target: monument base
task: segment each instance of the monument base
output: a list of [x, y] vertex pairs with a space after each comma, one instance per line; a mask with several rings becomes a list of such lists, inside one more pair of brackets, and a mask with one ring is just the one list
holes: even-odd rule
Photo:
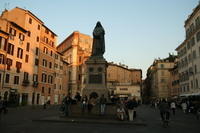
[[85, 95], [89, 97], [93, 96], [100, 97], [103, 95], [107, 98], [108, 98], [108, 90], [106, 84], [106, 77], [107, 61], [102, 57], [91, 57], [85, 62], [86, 64], [86, 85], [82, 92], [83, 97]]

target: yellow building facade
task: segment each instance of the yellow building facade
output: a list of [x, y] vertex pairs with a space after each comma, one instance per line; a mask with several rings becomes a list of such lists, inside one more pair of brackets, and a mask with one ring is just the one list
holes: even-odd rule
[[121, 64], [108, 63], [107, 72], [107, 87], [111, 96], [126, 97], [131, 96], [135, 96], [138, 98], [136, 99], [141, 99], [141, 93], [142, 75], [142, 70], [140, 69], [130, 69], [126, 66]]
[[[63, 71], [64, 65], [68, 65], [62, 59], [62, 55], [56, 51], [56, 43], [57, 38], [56, 34], [46, 27], [42, 21], [29, 11], [18, 7], [15, 8], [9, 11], [7, 10], [3, 11], [0, 18], [2, 22], [0, 24], [1, 30], [9, 34], [8, 44], [7, 48], [6, 67], [10, 66], [8, 71], [8, 69], [4, 71], [4, 76], [2, 80], [5, 82], [1, 88], [1, 94], [4, 98], [5, 92], [9, 95], [6, 100], [12, 100], [12, 97], [18, 100], [14, 100], [20, 104], [42, 104], [48, 100], [52, 103], [59, 103], [61, 98], [66, 95], [67, 89], [66, 87], [61, 87], [64, 85], [60, 85], [63, 81], [59, 81], [60, 90], [58, 96], [55, 97], [54, 91], [58, 88], [54, 87], [57, 85], [55, 81], [62, 79], [63, 75], [58, 72], [60, 74], [57, 74], [57, 71]], [[6, 81], [7, 79], [15, 83], [13, 83]]]
[[85, 86], [85, 77], [86, 79], [85, 70], [85, 61], [90, 57], [92, 48], [92, 38], [88, 35], [83, 34], [77, 31], [75, 31], [62, 42], [57, 47], [58, 52], [59, 52], [64, 55], [63, 56], [64, 60], [69, 63], [68, 76], [69, 82], [68, 86], [69, 92], [73, 98], [76, 94], [76, 93], [80, 93], [81, 95], [82, 90]]

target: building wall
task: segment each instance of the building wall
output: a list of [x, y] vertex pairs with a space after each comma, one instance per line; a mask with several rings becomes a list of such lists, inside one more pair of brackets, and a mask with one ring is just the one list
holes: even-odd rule
[[[2, 13], [0, 21], [1, 21], [0, 25], [1, 29], [9, 34], [9, 38], [8, 42], [14, 45], [14, 51], [13, 55], [7, 54], [7, 58], [12, 59], [12, 64], [8, 66], [10, 66], [10, 70], [6, 70], [4, 75], [10, 74], [10, 81], [13, 81], [8, 83], [4, 83], [1, 90], [2, 94], [0, 95], [4, 95], [6, 89], [10, 96], [12, 92], [16, 94], [17, 99], [14, 101], [19, 101], [19, 104], [42, 104], [49, 99], [51, 104], [55, 103], [54, 87], [56, 83], [54, 82], [56, 78], [60, 78], [60, 80], [65, 79], [63, 74], [59, 74], [63, 71], [63, 60], [59, 59], [63, 56], [57, 52], [56, 47], [56, 34], [51, 31], [48, 27], [46, 27], [42, 21], [29, 11], [18, 7], [11, 10], [6, 10]], [[19, 84], [14, 84], [14, 76], [19, 76]], [[47, 73], [46, 82], [42, 81], [42, 73]], [[16, 62], [21, 62], [20, 73], [17, 68]], [[10, 32], [10, 28], [16, 30], [16, 34], [14, 35]], [[21, 57], [18, 56], [19, 52], [19, 48], [23, 53]], [[55, 63], [56, 59], [59, 67], [57, 68], [55, 70]], [[47, 60], [47, 66], [44, 66], [43, 59]], [[67, 93], [59, 90], [60, 95]], [[20, 34], [24, 34], [24, 39], [20, 38]], [[48, 48], [48, 53], [46, 53], [46, 49], [44, 52], [44, 47]], [[49, 75], [51, 75], [52, 83], [50, 82]], [[56, 74], [58, 68], [59, 73], [57, 77]], [[59, 84], [64, 83], [63, 81], [60, 81]], [[51, 69], [50, 66], [50, 61], [51, 63]], [[55, 102], [58, 103], [57, 101], [61, 102], [58, 100]], [[48, 37], [48, 42], [46, 41]], [[3, 70], [1, 67], [1, 71]], [[61, 86], [61, 90], [63, 90]], [[57, 55], [58, 57], [54, 56]], [[9, 65], [7, 64], [6, 67]]]
[[120, 97], [128, 97], [132, 96], [136, 98], [137, 100], [141, 100], [141, 89], [140, 85], [122, 85], [118, 86], [117, 84], [116, 89], [114, 92], [114, 95], [116, 95]]
[[182, 44], [179, 45], [176, 49], [178, 53], [179, 62], [178, 63], [178, 68], [180, 80], [180, 90], [179, 90], [181, 94], [189, 94], [193, 93], [200, 92], [200, 85], [199, 87], [200, 81], [200, 74], [199, 70], [200, 66], [200, 40], [199, 42], [200, 34], [200, 5], [197, 5], [197, 6], [193, 11], [191, 15], [189, 16], [185, 22], [185, 27], [186, 37]]
[[73, 98], [75, 96], [77, 92], [81, 93], [81, 91], [85, 86], [85, 82], [84, 84], [85, 78], [86, 78], [84, 74], [85, 72], [85, 62], [89, 57], [91, 55], [92, 45], [92, 38], [89, 36], [76, 31], [75, 31], [62, 42], [57, 48], [58, 51], [63, 54], [64, 58], [65, 61], [69, 63], [69, 68], [68, 72], [69, 80], [69, 94], [70, 92]]
[[[141, 90], [142, 72], [140, 69], [128, 69], [127, 66], [123, 65], [119, 65], [112, 63], [108, 63], [107, 72], [107, 88], [109, 89], [110, 95], [122, 95], [131, 96], [136, 95], [135, 88], [136, 86], [140, 88]], [[125, 88], [123, 91], [123, 87], [125, 87]], [[122, 88], [121, 90], [119, 89]], [[125, 92], [126, 94], [123, 93]], [[139, 96], [138, 99], [140, 96], [139, 94]], [[140, 93], [139, 91], [138, 93]]]
[[150, 83], [151, 81], [151, 98], [166, 98], [170, 97], [170, 90], [169, 86], [170, 74], [169, 70], [173, 68], [174, 66], [174, 62], [169, 62], [168, 60], [164, 60], [158, 59], [160, 60], [155, 60], [152, 66], [151, 67], [151, 74], [149, 75], [151, 80]]

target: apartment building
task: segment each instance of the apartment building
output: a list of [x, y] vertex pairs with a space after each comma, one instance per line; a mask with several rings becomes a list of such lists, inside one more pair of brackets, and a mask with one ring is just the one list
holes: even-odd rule
[[[58, 70], [63, 68], [63, 64], [68, 65], [61, 59], [62, 55], [57, 53], [56, 47], [56, 43], [57, 35], [53, 32], [38, 18], [34, 14], [27, 10], [17, 7], [13, 9], [3, 11], [0, 18], [4, 22], [0, 22], [1, 30], [7, 33], [9, 37], [7, 41], [6, 63], [1, 70], [5, 73], [2, 79], [3, 84], [2, 85], [1, 95], [4, 97], [5, 93], [8, 95], [7, 100], [11, 101], [13, 92], [15, 96], [13, 96], [20, 105], [33, 104], [42, 104], [49, 100], [51, 104], [56, 103], [54, 94], [56, 74], [56, 65], [54, 64], [59, 64]], [[66, 94], [63, 90], [61, 95]], [[54, 63], [58, 61], [60, 63]], [[62, 74], [58, 76], [63, 76]]]
[[68, 86], [69, 92], [73, 98], [76, 94], [76, 93], [80, 93], [80, 95], [82, 90], [85, 86], [85, 76], [86, 78], [85, 71], [85, 62], [89, 57], [91, 55], [92, 45], [92, 38], [88, 35], [83, 34], [77, 31], [75, 31], [62, 42], [57, 47], [58, 52], [62, 54], [65, 61], [69, 63], [68, 70], [68, 76], [69, 82]]
[[110, 95], [113, 95], [121, 97], [135, 96], [139, 99], [141, 99], [141, 94], [142, 76], [142, 70], [140, 69], [129, 69], [128, 66], [126, 66], [122, 64], [115, 64], [112, 62], [110, 63], [108, 63], [107, 72], [107, 87], [109, 90]]
[[169, 55], [169, 57], [164, 59], [158, 59], [154, 60], [153, 64], [149, 67], [147, 74], [147, 79], [149, 79], [145, 82], [149, 84], [145, 86], [150, 89], [150, 95], [151, 99], [169, 98], [170, 96], [170, 90], [169, 86], [170, 74], [169, 70], [173, 68], [174, 68], [174, 61], [176, 57], [177, 56]]
[[184, 41], [176, 48], [176, 50], [178, 53], [178, 58], [179, 60], [178, 65], [178, 69], [180, 81], [180, 91], [179, 89], [180, 95], [189, 94], [191, 94], [200, 93], [200, 85], [199, 87], [200, 81], [200, 35], [200, 4], [197, 5], [197, 6], [189, 16], [186, 20], [184, 25], [185, 29], [186, 36]]
[[172, 69], [169, 69], [170, 74], [169, 83], [168, 85], [170, 90], [169, 92], [169, 96], [173, 98], [175, 98], [179, 96], [180, 94], [179, 89], [180, 91], [179, 78], [178, 67], [178, 63], [176, 60], [174, 66]]

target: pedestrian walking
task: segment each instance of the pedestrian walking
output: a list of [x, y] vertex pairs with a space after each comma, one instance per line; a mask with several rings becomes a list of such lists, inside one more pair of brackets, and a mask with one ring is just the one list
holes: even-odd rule
[[134, 111], [134, 110], [137, 105], [135, 98], [129, 97], [129, 99], [126, 106], [127, 106], [128, 111], [129, 121], [133, 121]]
[[105, 113], [106, 104], [107, 100], [104, 96], [103, 94], [100, 98], [100, 102], [99, 100], [100, 106], [100, 115], [104, 115]]
[[87, 107], [88, 99], [86, 95], [82, 98], [81, 103], [81, 107], [82, 113], [84, 113]]
[[169, 105], [166, 100], [163, 99], [161, 103], [159, 105], [160, 114], [163, 124], [164, 127], [167, 127], [169, 123], [170, 115], [170, 109]]
[[170, 107], [172, 111], [173, 115], [175, 115], [176, 105], [176, 104], [173, 100], [170, 104]]
[[71, 101], [72, 101], [71, 97], [69, 95], [65, 97], [64, 100], [64, 114], [65, 116], [69, 116], [70, 112]]
[[2, 99], [1, 95], [0, 98], [0, 114], [3, 112], [5, 115], [8, 111], [7, 106], [7, 101]]
[[184, 100], [181, 105], [182, 109], [184, 113], [188, 113], [186, 112], [187, 110], [187, 104]]
[[96, 102], [95, 98], [91, 97], [90, 98], [88, 101], [88, 113], [91, 113], [94, 106], [95, 106]]
[[117, 109], [117, 117], [118, 119], [123, 121], [125, 118], [125, 110], [123, 105], [119, 105]]

